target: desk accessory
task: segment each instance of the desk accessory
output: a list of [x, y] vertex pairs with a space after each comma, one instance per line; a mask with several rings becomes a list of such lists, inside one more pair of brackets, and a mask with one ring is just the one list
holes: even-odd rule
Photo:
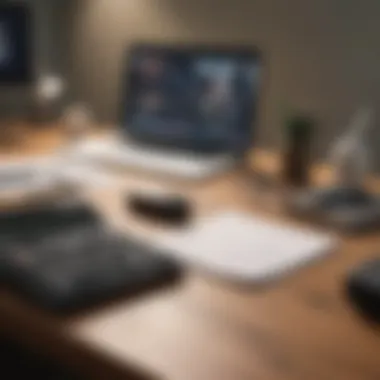
[[142, 192], [128, 195], [127, 200], [127, 204], [129, 209], [138, 216], [145, 218], [151, 221], [173, 226], [182, 226], [188, 223], [191, 217], [191, 207], [190, 202], [183, 197], [178, 195], [169, 195], [153, 193], [147, 193]]
[[364, 315], [374, 321], [380, 322], [380, 259], [376, 258], [365, 263], [354, 269], [349, 275], [346, 281], [346, 293], [356, 308]]
[[373, 116], [371, 108], [361, 108], [355, 115], [346, 133], [334, 145], [330, 155], [331, 164], [335, 174], [335, 182], [327, 187], [319, 189], [309, 189], [297, 193], [289, 202], [290, 210], [301, 216], [310, 218], [346, 232], [363, 232], [380, 227], [380, 196], [373, 194], [366, 190], [365, 180], [370, 168], [370, 157], [369, 146], [366, 140]]
[[292, 196], [288, 202], [288, 208], [291, 213], [314, 222], [322, 223], [343, 232], [351, 233], [364, 232], [372, 230], [380, 227], [380, 196], [375, 195], [360, 188], [350, 187], [330, 187], [319, 189], [309, 189], [299, 192]]
[[289, 117], [286, 121], [286, 131], [285, 135], [286, 141], [286, 148], [284, 160], [283, 175], [285, 183], [289, 185], [298, 186], [304, 186], [308, 184], [311, 153], [311, 142], [314, 125], [314, 121], [311, 117], [303, 115], [295, 115]]
[[7, 161], [0, 165], [0, 199], [5, 200], [15, 198], [32, 198], [41, 196], [45, 197], [50, 193], [57, 191], [59, 187], [56, 168], [52, 157], [40, 157], [36, 158], [28, 158], [10, 161]]
[[66, 89], [66, 85], [64, 81], [60, 76], [53, 74], [45, 74], [38, 78], [33, 96], [34, 106], [34, 118], [37, 123], [47, 123], [58, 118], [58, 111], [57, 109]]
[[367, 140], [369, 130], [372, 125], [373, 114], [373, 110], [367, 107], [363, 107], [357, 111], [343, 136], [340, 136], [331, 151], [331, 160], [332, 166], [335, 170], [336, 186], [347, 188], [348, 187], [362, 187], [366, 176], [369, 172], [371, 167], [369, 145]]
[[200, 180], [210, 178], [222, 173], [233, 167], [231, 158], [227, 155], [212, 157], [207, 155], [186, 153], [179, 151], [167, 151], [142, 145], [137, 147], [132, 144], [127, 144], [124, 138], [123, 140], [108, 138], [96, 140], [91, 139], [79, 143], [71, 149], [70, 155], [73, 159], [78, 161], [97, 165], [99, 167], [115, 168], [118, 170], [138, 170], [149, 173], [151, 175], [163, 175], [168, 178], [172, 178], [184, 180]]
[[81, 197], [81, 193], [84, 188], [108, 186], [118, 180], [114, 176], [110, 175], [104, 171], [94, 170], [93, 166], [71, 161], [66, 155], [53, 155], [28, 158], [15, 159], [0, 164], [0, 202], [7, 205], [15, 203], [30, 204], [38, 204], [45, 201], [54, 199], [58, 200], [76, 198]]
[[331, 234], [303, 228], [294, 227], [262, 217], [231, 211], [222, 211], [199, 219], [186, 230], [168, 233], [156, 238], [155, 245], [160, 247], [178, 260], [197, 268], [223, 278], [241, 283], [256, 284], [264, 284], [277, 279], [293, 271], [300, 266], [305, 265], [332, 252], [338, 246], [338, 240]]
[[77, 103], [69, 106], [64, 112], [62, 119], [66, 141], [67, 145], [75, 144], [84, 140], [91, 130], [91, 128], [94, 124], [94, 117], [89, 107], [83, 104]]

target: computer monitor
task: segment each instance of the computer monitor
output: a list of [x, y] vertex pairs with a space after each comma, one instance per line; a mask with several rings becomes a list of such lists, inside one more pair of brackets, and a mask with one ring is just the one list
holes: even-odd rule
[[19, 4], [6, 4], [0, 6], [0, 85], [5, 84], [26, 84], [30, 82], [32, 78], [31, 40], [32, 39], [31, 22], [31, 17], [30, 10], [27, 5]]
[[261, 64], [259, 52], [254, 49], [218, 48], [179, 46], [180, 47], [151, 45], [134, 46], [128, 57], [129, 63], [126, 78], [126, 96], [123, 96], [122, 113], [122, 128], [129, 138], [144, 143], [180, 149], [207, 152], [223, 152], [230, 151], [240, 154], [244, 153], [252, 144], [253, 121], [256, 117], [260, 84]]

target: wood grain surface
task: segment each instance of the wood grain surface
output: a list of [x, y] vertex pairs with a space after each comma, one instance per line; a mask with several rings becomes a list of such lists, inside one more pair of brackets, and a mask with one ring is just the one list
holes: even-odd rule
[[[4, 289], [0, 294], [0, 331], [21, 340], [26, 344], [48, 352], [52, 356], [94, 378], [104, 379], [141, 378], [149, 377], [176, 380], [367, 380], [380, 379], [380, 333], [378, 328], [365, 321], [354, 309], [345, 295], [344, 285], [347, 274], [361, 262], [380, 253], [380, 234], [343, 237], [342, 247], [330, 256], [265, 287], [238, 286], [206, 274], [189, 269], [179, 283], [135, 299], [121, 300], [70, 318], [58, 318], [36, 309], [22, 301]], [[119, 230], [139, 234], [160, 234], [162, 228], [144, 222], [129, 214], [124, 207], [125, 197], [130, 190], [160, 185], [187, 195], [193, 202], [196, 215], [208, 214], [218, 209], [229, 207], [267, 215], [296, 224], [300, 223], [287, 215], [282, 206], [282, 195], [280, 190], [254, 189], [247, 181], [245, 171], [238, 170], [219, 178], [196, 185], [153, 178], [140, 173], [117, 172], [118, 182], [111, 187], [86, 190], [86, 196], [104, 218]], [[265, 166], [265, 154], [258, 161]]]

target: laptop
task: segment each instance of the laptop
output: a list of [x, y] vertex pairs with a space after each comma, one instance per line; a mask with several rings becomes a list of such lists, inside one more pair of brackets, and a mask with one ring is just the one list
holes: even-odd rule
[[252, 133], [256, 117], [261, 75], [261, 64], [260, 55], [255, 48], [212, 48], [204, 46], [176, 46], [149, 44], [135, 45], [127, 55], [126, 73], [124, 77], [121, 107], [121, 120], [117, 138], [107, 141], [87, 142], [81, 145], [81, 154], [89, 158], [128, 167], [143, 169], [163, 174], [192, 179], [202, 179], [230, 169], [235, 164], [240, 161], [252, 145]]

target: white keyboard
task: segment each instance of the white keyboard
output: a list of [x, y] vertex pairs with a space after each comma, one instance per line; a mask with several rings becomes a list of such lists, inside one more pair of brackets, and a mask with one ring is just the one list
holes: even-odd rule
[[188, 229], [152, 236], [151, 244], [162, 248], [163, 252], [167, 252], [179, 260], [187, 264], [224, 278], [239, 282], [260, 283], [267, 283], [289, 273], [302, 266], [331, 253], [339, 246], [340, 240], [336, 237], [326, 232], [291, 226], [259, 216], [225, 210], [196, 220]]
[[153, 149], [131, 143], [124, 143], [113, 140], [102, 140], [92, 140], [81, 143], [71, 152], [76, 158], [115, 165], [142, 169], [164, 174], [193, 179], [200, 179], [220, 173], [229, 169], [233, 163], [233, 159], [227, 155], [218, 155], [214, 157], [206, 158], [195, 154], [187, 153], [170, 152], [153, 148]]

